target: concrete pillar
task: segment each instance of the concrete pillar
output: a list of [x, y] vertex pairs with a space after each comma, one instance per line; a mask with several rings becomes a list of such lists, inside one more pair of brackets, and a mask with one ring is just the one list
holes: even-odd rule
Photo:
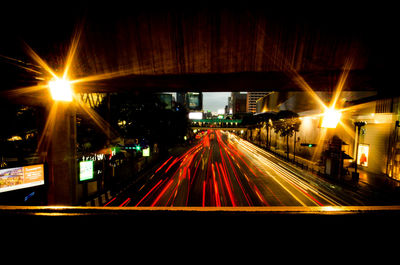
[[50, 137], [50, 143], [48, 155], [48, 169], [49, 175], [48, 184], [48, 205], [77, 205], [77, 188], [78, 184], [77, 175], [76, 146], [76, 111], [74, 105], [70, 103], [60, 102], [55, 102], [52, 108], [56, 108], [57, 110], [49, 111], [50, 115], [55, 115], [53, 127]]

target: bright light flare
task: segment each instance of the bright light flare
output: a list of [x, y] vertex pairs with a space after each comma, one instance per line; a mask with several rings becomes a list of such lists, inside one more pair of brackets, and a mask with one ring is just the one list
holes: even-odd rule
[[69, 81], [65, 79], [61, 79], [57, 78], [55, 80], [49, 81], [49, 87], [53, 100], [58, 101], [71, 102], [73, 97], [73, 94], [71, 86]]
[[342, 114], [341, 113], [341, 112], [332, 108], [328, 108], [323, 115], [323, 118], [321, 126], [323, 128], [336, 128], [336, 127], [340, 120]]

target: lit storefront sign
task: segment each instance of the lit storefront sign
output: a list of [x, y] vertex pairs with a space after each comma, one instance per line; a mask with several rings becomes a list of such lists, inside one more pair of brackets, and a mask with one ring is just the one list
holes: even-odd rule
[[149, 157], [150, 155], [150, 147], [145, 148], [143, 150], [143, 154], [142, 152], [143, 157]]
[[358, 149], [358, 151], [357, 164], [363, 166], [367, 167], [368, 165], [369, 147], [371, 147], [367, 144], [359, 144]]
[[94, 177], [94, 161], [81, 161], [79, 164], [80, 171], [79, 176], [79, 181], [85, 181], [92, 180]]
[[88, 160], [97, 161], [101, 161], [105, 159], [105, 155], [103, 154], [91, 154], [93, 155], [82, 156], [82, 160], [85, 161], [90, 161]]

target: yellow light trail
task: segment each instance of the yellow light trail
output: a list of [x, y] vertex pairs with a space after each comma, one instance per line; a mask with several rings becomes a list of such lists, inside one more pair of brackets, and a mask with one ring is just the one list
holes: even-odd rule
[[[285, 181], [292, 186], [298, 189], [303, 189], [302, 193], [309, 191], [323, 198], [327, 201], [333, 205], [339, 205], [339, 203], [328, 197], [314, 188], [310, 185], [302, 181], [288, 169], [284, 169], [280, 166], [270, 161], [267, 157], [272, 156], [265, 151], [249, 142], [241, 141], [237, 144], [246, 150], [247, 150], [249, 156], [253, 156], [260, 164], [265, 170], [265, 172], [270, 172], [269, 176], [271, 177], [294, 198], [301, 204], [304, 206], [308, 206], [293, 193], [282, 183], [274, 176], [274, 174]], [[315, 201], [308, 197], [307, 197], [312, 203], [318, 205]], [[258, 156], [257, 153], [263, 154]]]
[[[287, 192], [300, 204], [303, 206], [308, 206], [301, 200], [293, 193], [280, 181], [272, 174], [269, 174], [270, 177], [277, 183]], [[255, 150], [249, 150], [247, 146], [246, 148], [245, 145], [243, 141], [239, 142], [239, 144], [244, 148], [251, 154]], [[246, 178], [249, 183], [250, 181], [246, 174], [243, 173]], [[263, 163], [262, 164], [266, 166], [268, 165], [264, 163]], [[273, 168], [272, 171], [273, 172], [274, 172]], [[270, 169], [269, 171], [271, 171]]]

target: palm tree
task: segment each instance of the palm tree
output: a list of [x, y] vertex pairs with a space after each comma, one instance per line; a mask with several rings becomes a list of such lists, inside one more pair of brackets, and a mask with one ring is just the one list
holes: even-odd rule
[[275, 131], [275, 133], [279, 133], [281, 137], [286, 137], [287, 157], [288, 161], [289, 159], [289, 137], [293, 136], [294, 132], [298, 132], [301, 124], [301, 122], [298, 114], [292, 111], [288, 110], [282, 110], [284, 111], [279, 111], [276, 115], [275, 121], [273, 123], [273, 127]]

